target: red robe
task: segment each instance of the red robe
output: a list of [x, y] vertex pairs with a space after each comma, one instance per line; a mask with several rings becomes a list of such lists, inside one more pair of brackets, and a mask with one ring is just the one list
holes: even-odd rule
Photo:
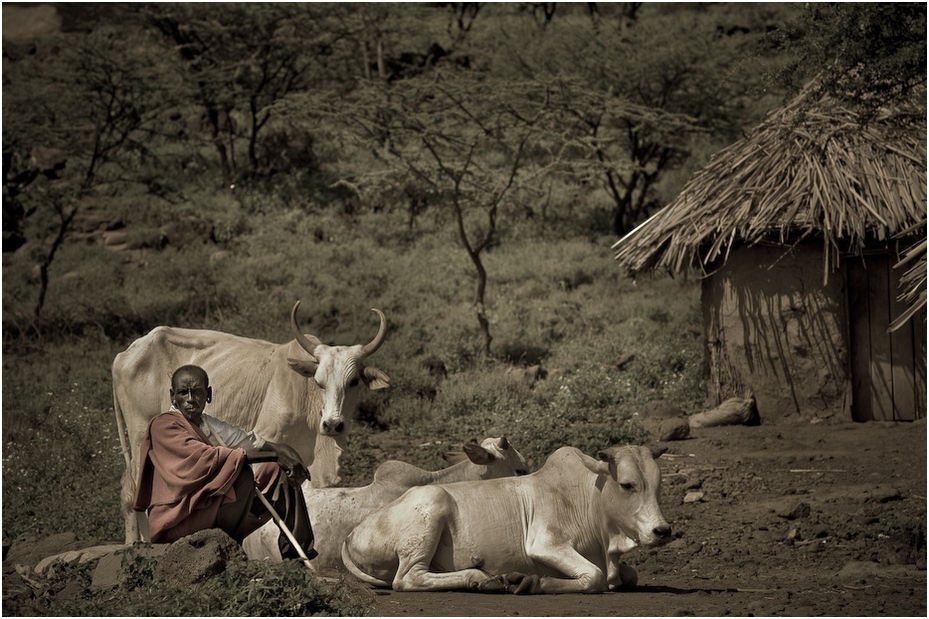
[[137, 511], [148, 511], [151, 542], [171, 542], [200, 530], [213, 527], [220, 506], [236, 500], [233, 484], [246, 462], [245, 450], [212, 445], [199, 428], [187, 420], [180, 412], [170, 411], [159, 415], [152, 420], [141, 448], [141, 469], [133, 508]]

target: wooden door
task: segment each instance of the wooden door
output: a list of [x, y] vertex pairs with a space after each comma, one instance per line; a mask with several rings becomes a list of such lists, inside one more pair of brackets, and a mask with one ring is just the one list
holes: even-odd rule
[[898, 300], [900, 272], [893, 269], [895, 254], [887, 252], [846, 259], [847, 270], [851, 374], [852, 382], [852, 416], [855, 421], [882, 420], [912, 420], [926, 416], [926, 333], [925, 310], [916, 314], [904, 325], [892, 333], [886, 333], [890, 322], [903, 311], [904, 307]]

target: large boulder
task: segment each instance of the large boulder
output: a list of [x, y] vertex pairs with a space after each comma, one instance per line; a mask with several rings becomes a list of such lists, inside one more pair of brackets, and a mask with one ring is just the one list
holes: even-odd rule
[[239, 558], [245, 558], [245, 554], [240, 545], [224, 532], [218, 529], [206, 529], [185, 537], [171, 544], [160, 558], [154, 570], [154, 582], [180, 587], [189, 587], [197, 585], [209, 578], [223, 572], [230, 561]]

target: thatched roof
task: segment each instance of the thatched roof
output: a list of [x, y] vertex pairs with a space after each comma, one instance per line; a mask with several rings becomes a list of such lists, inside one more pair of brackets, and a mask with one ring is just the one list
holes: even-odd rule
[[[687, 183], [675, 200], [613, 245], [615, 256], [630, 277], [647, 270], [660, 269], [674, 273], [693, 268], [709, 270], [736, 245], [772, 242], [788, 245], [812, 238], [824, 243], [825, 278], [844, 252], [855, 253], [873, 242], [888, 241], [909, 228], [925, 239], [926, 203], [926, 108], [917, 105], [883, 110], [863, 128], [854, 113], [828, 98], [814, 99], [810, 88], [784, 107], [777, 110], [744, 138], [719, 152]], [[923, 258], [921, 286], [925, 300], [925, 262]], [[912, 237], [903, 243], [914, 244]]]
[[[922, 230], [923, 238], [903, 252], [903, 257], [893, 268], [900, 269], [906, 269], [900, 279], [901, 293], [897, 299], [907, 306], [906, 310], [891, 323], [888, 330], [893, 331], [899, 328], [917, 312], [926, 306], [927, 300], [926, 282], [927, 278], [927, 241], [925, 237], [926, 229], [926, 220], [924, 219], [921, 224], [914, 228]], [[905, 234], [915, 230], [904, 230]]]

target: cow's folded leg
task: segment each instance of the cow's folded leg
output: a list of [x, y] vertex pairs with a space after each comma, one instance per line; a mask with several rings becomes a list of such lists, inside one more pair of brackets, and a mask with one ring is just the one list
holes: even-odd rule
[[485, 593], [490, 593], [505, 592], [509, 589], [505, 578], [497, 575], [496, 577], [491, 577], [481, 582], [473, 582], [470, 589]]
[[501, 579], [479, 569], [472, 568], [449, 572], [430, 572], [428, 563], [417, 563], [408, 568], [404, 564], [402, 558], [400, 564], [392, 583], [392, 588], [396, 591], [433, 591], [461, 589], [488, 592], [506, 592], [506, 585]]
[[540, 578], [537, 574], [525, 574], [518, 572], [511, 572], [504, 577], [507, 583], [507, 591], [516, 594], [534, 594], [541, 593]]
[[602, 592], [608, 590], [607, 579], [603, 571], [579, 553], [569, 545], [558, 545], [549, 540], [541, 539], [529, 545], [527, 554], [534, 560], [558, 571], [568, 578], [561, 578], [545, 576], [539, 580], [538, 593], [581, 593]]

